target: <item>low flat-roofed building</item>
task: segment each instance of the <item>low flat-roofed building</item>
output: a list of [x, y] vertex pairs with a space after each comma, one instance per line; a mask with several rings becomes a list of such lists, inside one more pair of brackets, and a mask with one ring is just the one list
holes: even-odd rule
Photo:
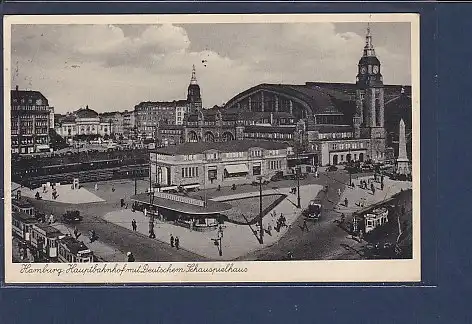
[[251, 183], [261, 176], [267, 179], [279, 172], [285, 172], [287, 168], [287, 153], [289, 144], [281, 142], [256, 140], [241, 140], [239, 141], [215, 142], [189, 142], [178, 145], [159, 148], [150, 152], [151, 168], [151, 181], [155, 187], [163, 187], [176, 186], [198, 188], [212, 188], [220, 186], [227, 186]]

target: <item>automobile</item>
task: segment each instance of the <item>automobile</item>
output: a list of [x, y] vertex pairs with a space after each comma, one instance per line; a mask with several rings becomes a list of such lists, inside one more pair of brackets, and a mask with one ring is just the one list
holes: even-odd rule
[[272, 176], [270, 180], [273, 181], [279, 181], [284, 180], [284, 177], [283, 172], [278, 172]]
[[304, 217], [311, 220], [318, 220], [321, 216], [322, 207], [321, 202], [320, 202], [313, 200], [311, 200], [307, 208], [303, 212]]
[[339, 168], [333, 165], [332, 165], [330, 166], [326, 169], [328, 172], [337, 171], [338, 169]]
[[67, 211], [65, 212], [67, 213], [63, 214], [62, 219], [64, 223], [72, 223], [79, 222], [83, 220], [83, 218], [80, 214], [80, 211], [76, 210], [72, 210], [74, 211]]
[[[270, 181], [266, 179], [262, 179], [262, 184], [265, 185], [269, 184]], [[254, 186], [259, 186], [260, 182], [257, 180], [258, 181], [253, 181], [251, 184]]]

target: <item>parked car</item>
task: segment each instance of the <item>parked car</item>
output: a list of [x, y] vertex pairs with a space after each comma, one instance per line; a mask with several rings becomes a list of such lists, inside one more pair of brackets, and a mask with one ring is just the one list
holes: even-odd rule
[[270, 180], [273, 181], [279, 181], [284, 180], [284, 177], [283, 172], [277, 172], [276, 174], [272, 176]]
[[332, 165], [328, 167], [327, 170], [328, 172], [337, 171], [338, 169], [339, 168], [334, 165]]
[[83, 218], [80, 214], [80, 211], [76, 210], [72, 211], [67, 211], [65, 212], [67, 213], [63, 214], [62, 219], [64, 223], [72, 223], [79, 222], [83, 220]]

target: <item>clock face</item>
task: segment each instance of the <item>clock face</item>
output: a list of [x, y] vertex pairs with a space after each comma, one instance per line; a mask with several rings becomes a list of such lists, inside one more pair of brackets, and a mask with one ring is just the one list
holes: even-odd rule
[[365, 74], [367, 70], [365, 66], [361, 67], [361, 74]]
[[376, 74], [379, 72], [379, 67], [375, 65], [373, 68], [373, 73]]

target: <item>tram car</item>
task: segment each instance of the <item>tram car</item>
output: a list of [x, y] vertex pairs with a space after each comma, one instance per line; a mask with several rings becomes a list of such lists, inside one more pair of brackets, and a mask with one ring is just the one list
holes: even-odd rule
[[25, 242], [31, 242], [31, 235], [33, 226], [37, 223], [37, 219], [33, 216], [24, 212], [20, 211], [15, 211], [15, 209], [12, 213], [12, 229], [13, 235], [15, 235]]
[[32, 226], [31, 241], [32, 246], [38, 251], [50, 259], [57, 259], [57, 253], [58, 241], [63, 235], [59, 230], [49, 225], [41, 223], [37, 223]]
[[65, 263], [88, 263], [93, 262], [94, 258], [93, 252], [82, 242], [77, 240], [71, 236], [64, 236], [58, 240], [58, 261]]
[[387, 208], [385, 207], [379, 207], [364, 215], [365, 221], [365, 233], [369, 233], [370, 232], [376, 228], [385, 224], [388, 222], [388, 215], [389, 213]]
[[12, 211], [18, 212], [22, 212], [26, 214], [34, 217], [35, 215], [35, 210], [33, 206], [28, 200], [23, 197], [21, 197], [21, 190], [19, 194], [18, 191], [16, 197], [12, 199]]

